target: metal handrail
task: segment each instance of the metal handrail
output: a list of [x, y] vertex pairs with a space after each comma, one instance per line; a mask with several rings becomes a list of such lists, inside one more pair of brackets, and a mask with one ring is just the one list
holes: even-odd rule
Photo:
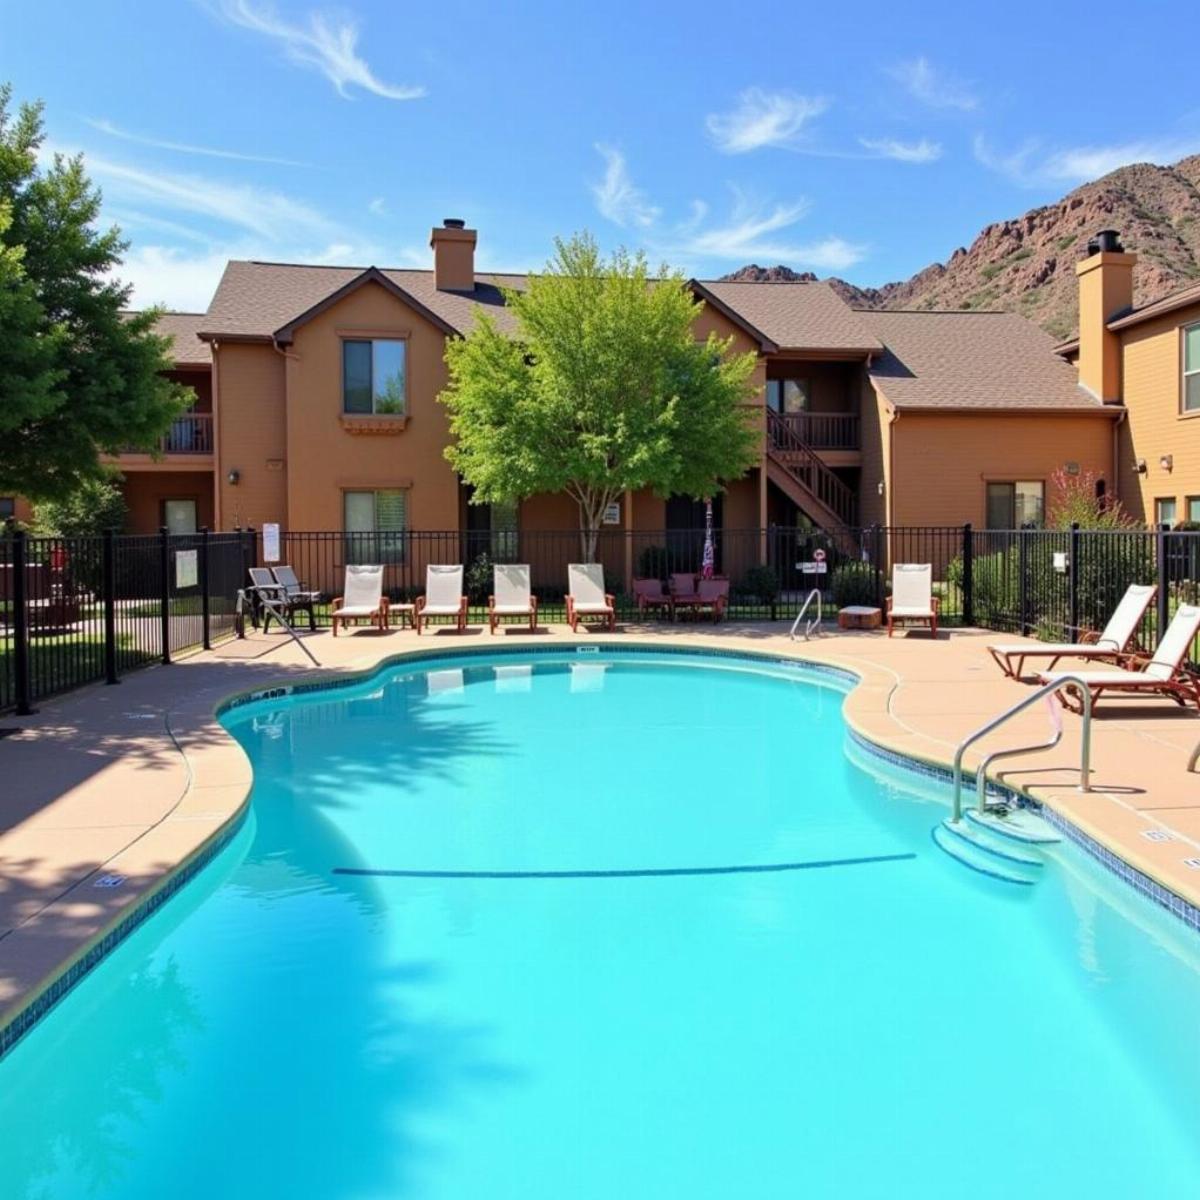
[[804, 636], [806, 641], [809, 640], [813, 631], [820, 627], [822, 620], [822, 604], [823, 598], [819, 588], [813, 588], [806, 598], [791, 628], [789, 636], [792, 641], [796, 640], [796, 632], [808, 609], [815, 596], [817, 601], [817, 607], [816, 616], [805, 625]]
[[[965, 751], [976, 741], [997, 729], [1011, 718], [1044, 697], [1049, 697], [1066, 685], [1074, 684], [1079, 690], [1083, 712], [1083, 726], [1079, 791], [1090, 792], [1090, 755], [1092, 704], [1091, 693], [1084, 680], [1076, 675], [1064, 675], [1040, 687], [962, 740], [956, 750], [953, 773], [953, 800], [952, 823], [960, 822], [962, 815], [961, 799], [963, 771], [962, 764]], [[994, 752], [983, 759], [977, 771], [977, 793], [982, 808], [982, 798], [986, 793], [986, 768], [998, 758], [1050, 749], [1058, 744], [1062, 735], [1061, 717], [1053, 721], [1056, 730], [1049, 742]]]

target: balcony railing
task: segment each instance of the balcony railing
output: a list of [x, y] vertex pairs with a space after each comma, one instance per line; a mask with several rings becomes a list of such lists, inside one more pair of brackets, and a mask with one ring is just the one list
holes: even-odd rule
[[[212, 413], [185, 413], [173, 421], [167, 433], [161, 440], [159, 450], [166, 455], [211, 455], [213, 451], [213, 436]], [[134, 454], [145, 453], [145, 449], [129, 447], [124, 453]]]
[[[798, 440], [817, 450], [856, 450], [860, 448], [860, 421], [857, 413], [806, 413], [775, 414], [776, 422], [772, 422], [772, 428], [781, 432], [780, 427], [785, 428], [790, 436], [785, 441]], [[778, 440], [772, 443], [779, 449]]]

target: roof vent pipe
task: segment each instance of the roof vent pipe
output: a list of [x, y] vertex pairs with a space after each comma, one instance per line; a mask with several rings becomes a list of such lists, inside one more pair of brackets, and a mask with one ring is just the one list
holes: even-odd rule
[[460, 230], [465, 228], [465, 220], [460, 218], [445, 218], [443, 222], [443, 226], [448, 229], [453, 229]]
[[1095, 236], [1089, 240], [1087, 248], [1089, 256], [1093, 254], [1104, 252], [1123, 253], [1124, 249], [1120, 241], [1120, 235], [1118, 231], [1110, 229], [1097, 231]]

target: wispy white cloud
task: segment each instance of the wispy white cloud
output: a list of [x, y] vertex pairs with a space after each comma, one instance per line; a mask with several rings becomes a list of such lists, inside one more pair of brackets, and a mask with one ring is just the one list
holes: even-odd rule
[[973, 145], [975, 157], [981, 164], [1003, 175], [1022, 186], [1034, 187], [1049, 184], [1078, 184], [1095, 179], [1121, 167], [1140, 162], [1169, 164], [1200, 151], [1200, 136], [1159, 138], [1113, 144], [1050, 148], [1039, 139], [1029, 139], [1013, 150], [999, 152], [981, 135], [976, 135]]
[[601, 215], [621, 227], [636, 226], [644, 228], [653, 224], [660, 215], [660, 209], [650, 204], [642, 191], [634, 185], [629, 175], [623, 154], [614, 148], [598, 143], [595, 148], [605, 161], [606, 167], [603, 179], [597, 184], [592, 185], [592, 191]]
[[153, 243], [133, 246], [116, 274], [123, 282], [132, 285], [131, 306], [138, 309], [160, 304], [174, 310], [195, 312], [207, 310], [218, 282], [229, 258], [242, 255], [230, 255], [226, 249], [220, 247], [195, 253]]
[[711, 113], [706, 119], [707, 130], [718, 149], [729, 154], [745, 153], [767, 146], [786, 147], [794, 144], [802, 134], [806, 124], [827, 110], [829, 103], [825, 98], [806, 96], [790, 92], [769, 92], [753, 86], [740, 94], [736, 108], [726, 113]]
[[239, 161], [298, 167], [305, 167], [311, 164], [285, 158], [247, 153], [178, 142], [138, 134], [125, 130], [104, 118], [84, 118], [87, 124], [99, 131], [115, 138], [138, 144], [184, 154]]
[[938, 160], [942, 154], [942, 147], [939, 143], [923, 138], [915, 142], [906, 142], [889, 138], [871, 139], [860, 136], [859, 143], [873, 155], [902, 162], [916, 164], [925, 164]]
[[926, 57], [922, 56], [895, 65], [887, 72], [896, 80], [916, 99], [927, 106], [940, 109], [974, 110], [978, 105], [978, 98], [966, 84], [952, 75], [934, 67]]
[[368, 211], [377, 216], [385, 215], [386, 211], [386, 203], [384, 197], [374, 197], [368, 204]]
[[390, 100], [413, 100], [426, 94], [423, 86], [391, 84], [380, 80], [358, 52], [358, 25], [349, 18], [316, 11], [309, 14], [306, 25], [288, 23], [269, 6], [257, 6], [249, 0], [217, 0], [216, 12], [228, 22], [272, 39], [279, 44], [290, 62], [319, 71], [330, 81], [342, 97], [351, 98], [350, 88], [358, 88]]

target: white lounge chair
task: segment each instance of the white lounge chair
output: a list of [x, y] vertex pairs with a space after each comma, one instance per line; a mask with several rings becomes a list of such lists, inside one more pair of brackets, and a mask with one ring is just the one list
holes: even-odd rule
[[427, 567], [426, 594], [417, 598], [414, 609], [414, 624], [417, 634], [421, 634], [423, 626], [433, 617], [445, 617], [454, 618], [458, 633], [466, 630], [468, 600], [463, 591], [463, 568], [461, 564], [452, 566], [442, 565], [431, 565]]
[[333, 634], [337, 636], [339, 624], [366, 619], [370, 619], [382, 632], [388, 628], [388, 598], [383, 595], [383, 575], [384, 569], [382, 565], [347, 565], [344, 584], [344, 595], [333, 600], [332, 622]]
[[936, 637], [939, 599], [932, 594], [932, 564], [894, 564], [892, 576], [892, 593], [887, 602], [887, 631], [890, 638], [893, 634], [894, 626], [901, 623], [915, 622], [929, 624], [933, 636]]
[[1013, 678], [1020, 678], [1026, 658], [1051, 658], [1046, 670], [1052, 670], [1061, 658], [1068, 657], [1119, 663], [1134, 641], [1140, 624], [1157, 591], [1156, 585], [1130, 585], [1102, 632], [1085, 631], [1077, 643], [1009, 643], [987, 646], [989, 652], [1005, 674]]
[[1039, 680], [1044, 683], [1063, 681], [1063, 688], [1057, 693], [1064, 706], [1079, 711], [1082, 707], [1078, 684], [1066, 681], [1072, 677], [1079, 679], [1090, 690], [1093, 706], [1105, 692], [1168, 696], [1185, 707], [1190, 701], [1200, 708], [1200, 678], [1184, 668], [1183, 664], [1200, 631], [1200, 606], [1180, 605], [1153, 655], [1149, 660], [1136, 656], [1126, 656], [1125, 661], [1139, 666], [1101, 670], [1085, 670], [1039, 674]]
[[495, 633], [504, 617], [523, 617], [527, 619], [530, 631], [536, 631], [538, 602], [531, 589], [531, 570], [529, 565], [511, 564], [495, 564], [494, 569], [494, 590], [489, 599], [489, 623], [491, 634]]
[[615, 630], [615, 597], [604, 590], [603, 565], [596, 563], [568, 564], [568, 593], [566, 599], [567, 620], [572, 631], [577, 631], [580, 619], [590, 617], [603, 617], [609, 630]]

